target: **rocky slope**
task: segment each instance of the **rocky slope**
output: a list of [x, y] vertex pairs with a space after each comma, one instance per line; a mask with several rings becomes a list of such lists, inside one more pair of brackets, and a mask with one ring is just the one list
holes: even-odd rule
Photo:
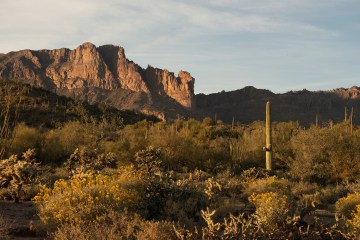
[[180, 71], [177, 77], [171, 72], [149, 66], [144, 69], [126, 58], [124, 49], [118, 46], [108, 45], [97, 47], [90, 43], [85, 43], [73, 50], [64, 48], [52, 50], [24, 50], [0, 55], [0, 78], [7, 80], [21, 80], [61, 94], [92, 102], [104, 101], [111, 106], [121, 109], [127, 108], [157, 115], [162, 118], [168, 113], [170, 118], [175, 112], [186, 113], [194, 109], [194, 79], [188, 72]]

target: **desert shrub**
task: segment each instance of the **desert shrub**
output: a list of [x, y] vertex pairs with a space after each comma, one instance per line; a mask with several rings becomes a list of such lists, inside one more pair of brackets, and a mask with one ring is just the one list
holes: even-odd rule
[[88, 130], [86, 125], [79, 122], [66, 122], [63, 126], [53, 130], [47, 132], [44, 137], [45, 139], [44, 143], [42, 147], [41, 158], [46, 163], [50, 162], [54, 162], [58, 163], [69, 158], [70, 154], [74, 152], [77, 147], [89, 145], [89, 144], [94, 142], [94, 138]]
[[347, 196], [340, 199], [336, 202], [336, 208], [337, 212], [348, 219], [352, 218], [351, 217], [351, 214], [355, 211], [357, 207], [356, 206], [360, 204], [360, 193], [356, 193], [352, 194], [348, 194]]
[[[199, 229], [181, 229], [174, 227], [178, 239], [237, 239], [241, 240], [252, 239], [271, 239], [276, 240], [299, 239], [312, 239], [316, 240], [329, 239], [345, 240], [356, 239], [356, 235], [352, 232], [345, 232], [347, 230], [336, 225], [329, 227], [317, 222], [310, 228], [300, 226], [286, 215], [286, 209], [284, 209], [285, 219], [280, 220], [280, 224], [269, 223], [272, 227], [268, 227], [268, 223], [258, 220], [258, 218], [255, 214], [248, 216], [241, 214], [238, 216], [231, 215], [217, 222], [214, 219], [215, 211], [211, 211], [209, 209], [202, 211], [201, 216], [203, 217], [205, 224]], [[267, 216], [261, 216], [261, 218], [267, 218]], [[265, 203], [265, 205], [269, 205], [269, 203]]]
[[39, 211], [39, 216], [43, 222], [50, 223], [79, 222], [82, 221], [88, 222], [93, 220], [107, 210], [111, 209], [118, 210], [126, 208], [130, 208], [137, 204], [139, 200], [139, 196], [135, 186], [141, 185], [141, 180], [134, 172], [128, 171], [124, 173], [114, 174], [110, 176], [101, 174], [86, 174], [76, 175], [71, 179], [67, 180], [61, 179], [56, 181], [53, 188], [43, 187], [38, 195], [34, 199]]
[[290, 173], [294, 178], [306, 181], [315, 182], [321, 185], [343, 181], [352, 181], [358, 178], [360, 171], [360, 164], [359, 157], [360, 155], [359, 148], [353, 147], [359, 145], [359, 139], [357, 136], [344, 133], [337, 129], [332, 130], [325, 128], [319, 128], [313, 127], [305, 131], [302, 131], [291, 139], [291, 143], [294, 154], [294, 160], [289, 163]]
[[267, 231], [276, 231], [282, 228], [286, 224], [286, 220], [289, 215], [289, 203], [287, 197], [284, 195], [279, 194], [275, 192], [268, 192], [266, 193], [253, 194], [249, 197], [249, 201], [256, 206], [256, 210], [253, 216], [256, 220], [257, 224], [262, 228]]
[[359, 146], [360, 142], [359, 137], [353, 135], [347, 134], [339, 138], [335, 138], [336, 140], [333, 145], [329, 154], [330, 163], [330, 170], [331, 178], [335, 181], [352, 181], [358, 179], [360, 172], [360, 149], [353, 146]]
[[70, 156], [66, 162], [65, 165], [72, 174], [85, 173], [89, 171], [93, 171], [97, 172], [102, 170], [106, 167], [115, 167], [115, 156], [112, 152], [106, 153], [108, 154], [103, 153], [99, 153], [97, 148], [93, 149], [82, 147], [80, 147], [75, 149], [75, 150]]
[[268, 176], [268, 172], [265, 169], [261, 168], [257, 168], [253, 167], [248, 169], [247, 169], [241, 172], [240, 176], [239, 178], [242, 183], [245, 183], [254, 182], [258, 179], [270, 177]]
[[294, 153], [295, 157], [293, 161], [289, 162], [290, 173], [292, 177], [304, 181], [315, 182], [319, 184], [326, 184], [332, 177], [330, 173], [329, 158], [329, 153], [333, 144], [333, 139], [334, 139], [328, 129], [322, 129], [313, 127], [305, 131], [302, 131], [291, 139], [291, 143]]
[[277, 178], [276, 176], [272, 176], [270, 177], [256, 179], [250, 182], [244, 183], [245, 188], [243, 192], [248, 195], [250, 195], [254, 193], [260, 193], [275, 192], [287, 195], [290, 195], [290, 188], [291, 184], [289, 180], [282, 178]]
[[288, 169], [290, 163], [294, 157], [293, 150], [291, 144], [289, 144], [292, 138], [300, 132], [297, 123], [293, 122], [282, 122], [278, 123], [273, 123], [273, 149], [275, 161], [274, 162], [276, 168]]
[[8, 151], [12, 154], [20, 154], [24, 152], [29, 148], [38, 150], [39, 152], [41, 144], [42, 140], [42, 135], [40, 131], [38, 129], [31, 127], [26, 126], [24, 123], [20, 123], [14, 128], [15, 133], [13, 141]]
[[354, 182], [348, 184], [348, 188], [351, 193], [359, 193], [360, 191], [360, 180], [358, 180]]
[[144, 218], [151, 219], [175, 221], [179, 221], [183, 224], [187, 224], [191, 221], [195, 221], [200, 219], [200, 210], [204, 208], [208, 204], [208, 200], [204, 192], [196, 186], [192, 180], [188, 179], [175, 179], [170, 176], [157, 179], [155, 177], [149, 181], [142, 198], [139, 211]]
[[310, 183], [300, 181], [302, 182], [298, 182], [292, 183], [291, 189], [291, 193], [297, 201], [297, 207], [300, 208], [307, 207], [319, 203], [318, 195], [320, 190], [319, 186], [315, 183]]
[[194, 146], [193, 140], [190, 136], [181, 135], [175, 131], [171, 129], [165, 129], [150, 136], [150, 140], [152, 145], [156, 148], [162, 149], [163, 155], [163, 162], [165, 167], [170, 170], [176, 170], [181, 171], [182, 167], [191, 168], [189, 169], [194, 169], [196, 166], [193, 160], [196, 153]]
[[214, 124], [214, 120], [212, 118], [208, 117], [207, 117], [203, 119], [202, 124], [202, 125], [207, 126], [213, 126]]
[[80, 222], [73, 224], [66, 223], [61, 225], [53, 234], [53, 238], [56, 240], [70, 240], [74, 239], [81, 240], [97, 239], [102, 240], [139, 239], [140, 240], [167, 240], [176, 239], [175, 233], [173, 229], [173, 223], [164, 221], [146, 221], [142, 219], [137, 215], [131, 214], [126, 212], [119, 212], [109, 211], [98, 217], [91, 223], [91, 227], [85, 222]]
[[348, 219], [348, 224], [349, 224], [351, 228], [354, 232], [356, 236], [360, 236], [360, 204], [357, 204], [355, 207], [355, 208], [351, 214], [349, 221]]
[[317, 202], [318, 202], [325, 205], [330, 204], [334, 204], [341, 198], [345, 197], [349, 192], [348, 188], [344, 185], [340, 184], [336, 185], [329, 185], [325, 187], [321, 188], [317, 195]]
[[113, 152], [117, 157], [118, 161], [116, 162], [117, 166], [123, 166], [130, 165], [133, 161], [133, 157], [136, 152], [135, 150], [131, 149], [130, 148], [130, 144], [128, 140], [129, 139], [124, 138], [120, 137], [122, 138], [119, 138], [114, 141], [104, 141], [103, 143], [104, 151], [107, 152]]
[[262, 122], [254, 122], [248, 127], [244, 129], [239, 137], [231, 140], [232, 148], [232, 159], [236, 169], [247, 170], [245, 169], [253, 168], [264, 167], [264, 163], [263, 158], [264, 154], [262, 149], [265, 144], [265, 124]]
[[215, 210], [211, 211], [207, 208], [206, 210], [201, 211], [201, 215], [204, 221], [204, 225], [199, 229], [182, 229], [174, 227], [178, 239], [271, 239], [266, 237], [268, 233], [258, 226], [254, 218], [250, 216], [246, 216], [242, 214], [238, 216], [230, 215], [229, 217], [225, 217], [222, 221], [217, 222], [214, 220]]

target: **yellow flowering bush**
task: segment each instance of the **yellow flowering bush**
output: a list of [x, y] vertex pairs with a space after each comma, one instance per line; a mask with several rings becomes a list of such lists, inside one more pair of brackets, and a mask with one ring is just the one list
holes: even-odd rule
[[360, 233], [360, 204], [356, 205], [356, 208], [351, 215], [351, 219], [349, 220], [348, 221], [348, 222], [355, 232], [359, 235]]
[[336, 207], [337, 213], [339, 213], [350, 220], [352, 213], [356, 210], [356, 206], [360, 204], [360, 193], [354, 193], [352, 194], [348, 194], [348, 196], [341, 198], [336, 202]]
[[139, 198], [136, 186], [141, 183], [140, 178], [134, 173], [129, 174], [114, 174], [110, 175], [98, 174], [83, 174], [80, 176], [76, 176], [68, 180], [61, 179], [56, 181], [53, 188], [43, 186], [39, 194], [34, 199], [39, 211], [39, 215], [42, 221], [46, 223], [58, 223], [92, 221], [98, 216], [109, 210], [118, 210], [131, 207], [138, 202]]
[[250, 202], [256, 206], [256, 210], [253, 216], [256, 220], [257, 224], [265, 230], [274, 230], [280, 226], [278, 225], [284, 224], [288, 216], [288, 201], [286, 196], [273, 192], [269, 192], [265, 193], [258, 193], [260, 194], [253, 193], [249, 198]]

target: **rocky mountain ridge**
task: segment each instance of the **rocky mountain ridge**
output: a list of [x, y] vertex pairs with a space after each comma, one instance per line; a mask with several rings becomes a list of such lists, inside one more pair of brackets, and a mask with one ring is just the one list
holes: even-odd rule
[[[71, 96], [86, 89], [85, 93], [77, 95], [80, 98], [88, 98], [80, 95], [87, 95], [106, 94], [110, 91], [123, 90], [136, 97], [130, 98], [140, 98], [137, 96], [145, 96], [145, 101], [140, 103], [136, 110], [152, 113], [157, 111], [161, 112], [163, 107], [163, 102], [170, 102], [170, 106], [174, 108], [182, 107], [186, 110], [191, 111], [194, 106], [194, 84], [195, 80], [187, 71], [180, 71], [177, 76], [167, 70], [160, 69], [149, 66], [145, 69], [126, 58], [124, 48], [112, 45], [106, 45], [98, 47], [91, 43], [85, 43], [73, 50], [65, 48], [50, 50], [23, 50], [0, 55], [0, 78], [7, 80], [23, 80], [36, 86], [39, 86], [47, 90], [57, 91], [65, 95]], [[118, 108], [122, 108], [122, 105], [116, 105], [116, 99], [107, 99], [109, 104]]]
[[207, 95], [201, 94], [196, 95], [197, 110], [204, 116], [212, 116], [227, 122], [232, 122], [232, 119], [244, 123], [265, 119], [265, 104], [267, 100], [272, 102], [272, 117], [274, 121], [298, 121], [303, 124], [307, 124], [315, 123], [316, 114], [320, 122], [325, 123], [330, 120], [339, 122], [344, 120], [345, 108], [349, 117], [352, 108], [354, 111], [354, 122], [360, 123], [360, 88], [355, 86], [348, 88], [341, 88], [325, 91], [309, 91], [305, 89], [300, 91], [290, 91], [285, 93], [277, 94], [265, 89], [259, 89], [249, 86], [242, 89], [229, 92], [220, 92]]
[[103, 103], [115, 108], [133, 110], [156, 116], [161, 119], [171, 120], [180, 116], [201, 119], [208, 116], [228, 122], [237, 121], [235, 122], [247, 123], [257, 120], [264, 120], [265, 104], [268, 100], [272, 101], [273, 120], [278, 121], [299, 121], [305, 124], [314, 123], [316, 114], [321, 122], [325, 122], [329, 120], [340, 121], [344, 120], [344, 108], [354, 109], [354, 122], [360, 122], [360, 88], [355, 86], [348, 88], [340, 88], [328, 91], [319, 91], [313, 92], [306, 90], [276, 94], [268, 90], [246, 87], [239, 90], [209, 94], [194, 94], [194, 86], [195, 80], [187, 71], [180, 71], [177, 76], [165, 69], [160, 69], [149, 66], [145, 69], [126, 58], [124, 49], [118, 46], [106, 45], [97, 47], [90, 43], [85, 43], [72, 50], [65, 48], [50, 50], [23, 50], [0, 55], [0, 79], [25, 82], [68, 97], [93, 103]]

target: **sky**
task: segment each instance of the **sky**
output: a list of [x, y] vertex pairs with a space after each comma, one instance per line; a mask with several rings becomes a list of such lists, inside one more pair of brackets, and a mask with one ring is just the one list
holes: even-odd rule
[[146, 68], [148, 64], [155, 67], [168, 69], [176, 74], [180, 70], [188, 71], [195, 79], [195, 93], [211, 93], [234, 90], [249, 86], [270, 90], [277, 93], [306, 89], [311, 90], [326, 90], [341, 87], [347, 88], [355, 85], [360, 86], [360, 1], [356, 0], [197, 0], [16, 0], [0, 0], [0, 53], [25, 49], [52, 49], [65, 47], [73, 49], [84, 42], [91, 42], [98, 46], [106, 44], [112, 44], [124, 47], [127, 58]]

